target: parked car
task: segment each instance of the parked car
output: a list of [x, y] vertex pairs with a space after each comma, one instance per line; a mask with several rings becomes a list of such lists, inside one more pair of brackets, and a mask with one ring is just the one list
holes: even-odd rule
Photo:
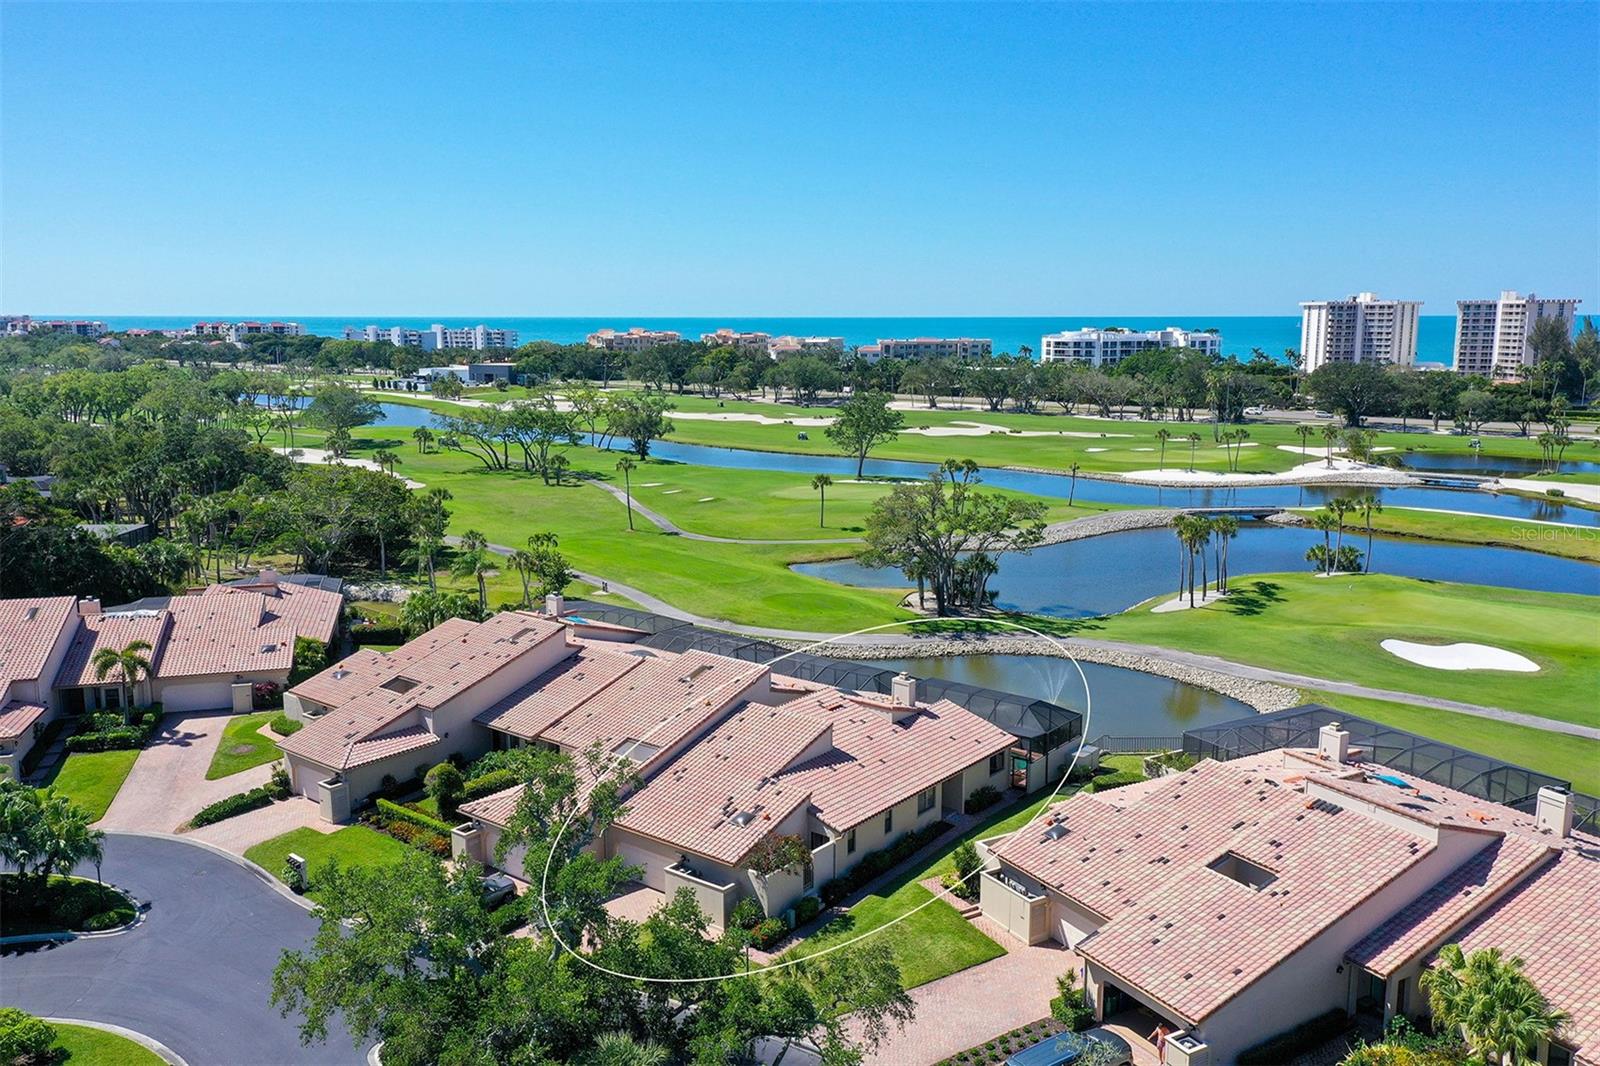
[[1321, 410], [1317, 410], [1313, 412], [1316, 418], [1330, 419], [1336, 416], [1331, 412]]
[[1132, 1049], [1124, 1039], [1104, 1028], [1096, 1027], [1081, 1033], [1066, 1032], [1046, 1039], [1007, 1058], [1005, 1066], [1069, 1066], [1083, 1058], [1090, 1044], [1098, 1045], [1101, 1053], [1094, 1056], [1094, 1066], [1132, 1066]]
[[499, 872], [485, 875], [481, 881], [484, 905], [491, 910], [510, 899], [516, 892], [516, 885], [512, 878]]
[[1243, 413], [1248, 416], [1249, 415], [1259, 416], [1265, 413], [1264, 407], [1258, 406], [1252, 406], [1244, 408]]

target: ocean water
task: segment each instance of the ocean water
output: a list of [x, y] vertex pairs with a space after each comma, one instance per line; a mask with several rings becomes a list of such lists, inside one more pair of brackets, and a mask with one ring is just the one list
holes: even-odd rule
[[[1119, 326], [1138, 330], [1175, 326], [1192, 330], [1217, 329], [1221, 333], [1224, 352], [1248, 359], [1256, 347], [1276, 358], [1300, 344], [1300, 316], [1237, 316], [1180, 314], [1160, 316], [911, 317], [637, 317], [619, 316], [580, 318], [558, 317], [523, 318], [490, 316], [482, 318], [353, 315], [315, 316], [210, 313], [192, 316], [101, 316], [90, 314], [53, 314], [34, 317], [98, 318], [114, 329], [138, 328], [169, 329], [188, 327], [198, 320], [283, 319], [300, 322], [311, 333], [341, 338], [345, 326], [379, 325], [424, 328], [436, 322], [456, 328], [481, 324], [518, 330], [522, 342], [540, 339], [561, 343], [577, 343], [600, 328], [642, 328], [675, 330], [691, 340], [720, 328], [797, 335], [841, 336], [852, 346], [884, 339], [922, 336], [991, 338], [996, 352], [1017, 352], [1023, 344], [1038, 352], [1042, 335], [1073, 328]], [[1454, 315], [1424, 315], [1419, 322], [1418, 359], [1447, 365], [1452, 357], [1455, 323]]]

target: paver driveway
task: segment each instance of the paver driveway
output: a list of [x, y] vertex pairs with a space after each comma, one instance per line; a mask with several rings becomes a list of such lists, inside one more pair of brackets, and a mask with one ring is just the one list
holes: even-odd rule
[[220, 743], [224, 729], [233, 715], [227, 711], [166, 716], [160, 731], [140, 755], [107, 812], [98, 824], [102, 829], [170, 833], [204, 807], [220, 799], [264, 784], [270, 776], [271, 764], [261, 765], [218, 780], [207, 781], [204, 776]]
[[8, 947], [0, 961], [0, 1001], [40, 1015], [83, 1018], [126, 1026], [161, 1041], [193, 1066], [271, 1066], [363, 1063], [366, 1055], [335, 1020], [327, 1044], [301, 1047], [293, 1019], [282, 1019], [269, 1005], [272, 972], [282, 949], [306, 947], [317, 928], [307, 911], [265, 883], [259, 873], [202, 846], [182, 840], [109, 833], [105, 845], [104, 877], [152, 904], [146, 920], [126, 934], [22, 950]]

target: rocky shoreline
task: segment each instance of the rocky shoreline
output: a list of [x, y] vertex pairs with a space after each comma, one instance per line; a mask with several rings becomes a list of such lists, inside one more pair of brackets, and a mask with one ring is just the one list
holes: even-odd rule
[[[1182, 664], [1147, 655], [1095, 646], [1083, 646], [1067, 638], [1062, 642], [1077, 660], [1136, 670], [1204, 688], [1240, 701], [1263, 714], [1303, 704], [1304, 700], [1297, 690], [1275, 683], [1253, 680]], [[890, 643], [833, 643], [815, 652], [831, 658], [863, 661], [986, 654], [1063, 656], [1060, 648], [1052, 641], [1028, 635], [975, 635], [955, 638], [947, 637], [914, 639]]]

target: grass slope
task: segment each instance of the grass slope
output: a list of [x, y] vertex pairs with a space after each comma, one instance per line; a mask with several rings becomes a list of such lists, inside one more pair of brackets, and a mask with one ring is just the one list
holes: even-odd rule
[[[1600, 562], [1600, 529], [1548, 525], [1515, 519], [1442, 513], [1410, 508], [1390, 508], [1373, 515], [1373, 528], [1381, 533], [1456, 543], [1523, 549], [1587, 561]], [[1314, 513], [1312, 509], [1300, 509], [1304, 514]]]
[[[309, 880], [315, 885], [318, 870], [335, 859], [344, 867], [364, 866], [373, 867], [396, 863], [413, 850], [398, 840], [361, 825], [352, 825], [326, 835], [314, 829], [302, 827], [261, 842], [247, 849], [244, 856], [281, 880], [287, 856], [293, 853], [307, 859]], [[316, 899], [315, 888], [307, 896]]]
[[[1229, 599], [1200, 608], [1155, 615], [1143, 606], [1097, 622], [1094, 636], [1188, 650], [1291, 672], [1498, 707], [1589, 725], [1600, 725], [1600, 707], [1593, 696], [1600, 688], [1600, 621], [1593, 597], [1505, 589], [1375, 575], [1321, 578], [1308, 574], [1275, 574], [1238, 579]], [[1425, 643], [1476, 642], [1520, 652], [1540, 665], [1538, 674], [1492, 671], [1445, 671], [1411, 664], [1381, 649], [1379, 642], [1390, 637]]]
[[164, 1066], [164, 1060], [143, 1046], [117, 1034], [89, 1027], [52, 1022], [52, 1027], [57, 1031], [57, 1041], [51, 1046], [58, 1054], [57, 1066]]
[[60, 765], [52, 779], [45, 783], [87, 811], [92, 821], [103, 817], [132, 768], [139, 754], [137, 750], [71, 753]]
[[221, 740], [206, 773], [207, 781], [223, 778], [275, 760], [279, 757], [279, 751], [273, 739], [259, 732], [278, 712], [267, 711], [242, 715], [231, 719], [226, 726]]

